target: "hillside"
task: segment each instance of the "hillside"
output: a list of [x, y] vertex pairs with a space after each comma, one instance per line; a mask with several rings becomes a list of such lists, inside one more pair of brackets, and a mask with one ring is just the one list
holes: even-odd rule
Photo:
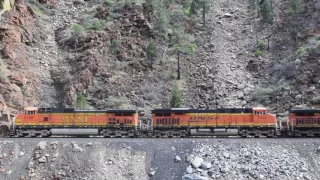
[[[290, 0], [273, 0], [272, 24], [263, 23], [263, 14], [247, 0], [233, 1], [215, 1], [207, 6], [205, 27], [202, 21], [202, 8], [198, 9], [197, 15], [191, 16], [182, 1], [164, 1], [169, 3], [164, 4], [159, 1], [114, 1], [80, 0], [67, 1], [59, 0], [10, 0], [2, 11], [0, 33], [1, 62], [0, 67], [0, 105], [17, 110], [27, 106], [50, 107], [75, 107], [78, 98], [83, 96], [87, 102], [87, 108], [95, 109], [116, 108], [133, 108], [137, 106], [147, 109], [159, 107], [169, 107], [171, 92], [177, 77], [177, 48], [172, 42], [179, 32], [185, 34], [186, 40], [196, 50], [192, 53], [181, 53], [179, 57], [181, 70], [181, 79], [177, 81], [182, 93], [183, 107], [200, 108], [266, 106], [278, 112], [285, 112], [288, 108], [299, 105], [311, 106], [320, 104], [319, 87], [319, 74], [317, 70], [319, 61], [319, 2], [310, 0], [302, 0], [295, 17], [290, 14]], [[155, 42], [156, 56], [151, 58], [148, 54], [148, 46], [151, 40]], [[293, 24], [297, 31], [292, 30]], [[261, 52], [256, 53], [259, 47]], [[269, 39], [269, 51], [267, 49]]]

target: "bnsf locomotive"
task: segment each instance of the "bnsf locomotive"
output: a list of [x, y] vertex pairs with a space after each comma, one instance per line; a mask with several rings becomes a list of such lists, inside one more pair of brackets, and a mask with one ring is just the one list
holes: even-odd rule
[[268, 113], [267, 108], [225, 108], [206, 110], [202, 110], [185, 108], [155, 109], [151, 111], [152, 117], [148, 118], [143, 117], [143, 113], [138, 113], [137, 110], [76, 110], [72, 108], [40, 108], [30, 107], [25, 109], [24, 112], [16, 117], [14, 122], [10, 127], [10, 136], [19, 137], [29, 136], [34, 137], [38, 136], [43, 137], [47, 137], [53, 135], [89, 136], [90, 135], [108, 137], [172, 137], [205, 136], [237, 136], [246, 137], [250, 136], [257, 137], [264, 136], [268, 137], [285, 136], [320, 136], [320, 109], [294, 109], [290, 110], [289, 120], [283, 123], [278, 122], [275, 115]]

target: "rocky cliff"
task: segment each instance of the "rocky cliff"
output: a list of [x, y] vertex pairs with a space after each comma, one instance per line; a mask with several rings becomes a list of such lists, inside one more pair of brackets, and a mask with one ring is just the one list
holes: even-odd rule
[[[0, 102], [9, 108], [20, 109], [24, 106], [63, 107], [75, 107], [77, 94], [84, 94], [90, 108], [132, 108], [138, 105], [148, 109], [158, 107], [168, 107], [171, 91], [176, 77], [177, 65], [176, 54], [171, 52], [167, 41], [156, 33], [155, 20], [156, 10], [144, 1], [135, 1], [127, 5], [125, 1], [109, 2], [74, 0], [70, 1], [56, 0], [17, 0], [11, 2], [12, 10], [2, 11], [0, 30], [0, 46], [1, 52], [0, 75]], [[201, 20], [185, 23], [185, 32], [191, 35], [197, 47], [195, 54], [181, 56], [181, 79], [179, 85], [183, 93], [183, 106], [196, 108], [267, 106], [282, 112], [293, 106], [304, 104], [308, 106], [319, 104], [318, 84], [320, 75], [317, 70], [319, 58], [319, 2], [310, 0], [301, 1], [301, 11], [299, 11], [299, 18], [296, 22], [299, 28], [298, 39], [294, 41], [288, 24], [289, 20], [287, 13], [290, 1], [273, 0], [275, 23], [267, 26], [260, 22], [261, 16], [255, 16], [250, 9], [249, 0], [239, 1], [213, 1], [206, 15], [206, 27], [202, 26]], [[156, 42], [157, 58], [150, 70], [147, 54], [148, 41], [152, 39]], [[259, 40], [270, 40], [268, 51], [265, 46], [262, 54], [255, 56], [256, 44], [256, 30]], [[171, 15], [183, 14], [182, 2], [174, 1], [167, 9]], [[75, 25], [81, 25], [80, 34], [75, 34]], [[170, 37], [171, 27], [168, 31]]]

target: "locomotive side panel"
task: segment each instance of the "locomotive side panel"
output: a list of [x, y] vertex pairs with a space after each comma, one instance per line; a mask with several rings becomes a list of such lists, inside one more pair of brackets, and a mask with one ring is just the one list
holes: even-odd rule
[[[118, 131], [128, 130], [129, 131], [135, 131], [138, 124], [138, 113], [134, 110], [115, 110], [95, 111], [91, 111], [85, 110], [75, 111], [74, 109], [68, 108], [60, 109], [62, 108], [40, 108], [38, 113], [38, 108], [26, 108], [24, 113], [17, 116], [15, 124], [15, 127], [10, 134], [22, 136], [29, 135], [41, 135], [46, 136], [57, 133], [58, 134], [70, 134], [74, 135], [76, 134], [80, 135], [93, 134], [97, 135], [101, 131], [107, 132], [108, 129], [115, 129]], [[88, 130], [81, 131], [86, 128]]]

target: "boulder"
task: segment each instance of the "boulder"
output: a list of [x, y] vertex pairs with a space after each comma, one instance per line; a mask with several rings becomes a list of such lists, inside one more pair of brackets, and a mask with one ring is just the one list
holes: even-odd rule
[[201, 166], [201, 164], [204, 160], [201, 158], [197, 156], [198, 157], [195, 157], [191, 163], [193, 167], [197, 168]]
[[186, 171], [188, 174], [192, 174], [193, 173], [193, 169], [192, 166], [189, 165], [186, 170]]
[[45, 149], [47, 145], [46, 141], [41, 141], [40, 143], [39, 141], [38, 148], [38, 149], [42, 150], [46, 150]]
[[201, 164], [202, 169], [206, 169], [204, 170], [209, 169], [212, 167], [212, 164], [209, 162], [205, 161], [201, 163]]
[[43, 156], [39, 159], [38, 158], [38, 162], [41, 163], [45, 163], [46, 162], [46, 158], [47, 157]]

